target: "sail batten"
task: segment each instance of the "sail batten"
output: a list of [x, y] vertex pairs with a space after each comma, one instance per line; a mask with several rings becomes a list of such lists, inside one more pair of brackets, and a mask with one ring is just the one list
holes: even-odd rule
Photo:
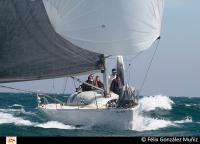
[[53, 78], [75, 75], [101, 69], [100, 68], [100, 60], [102, 55], [97, 53], [82, 49], [69, 41], [63, 38], [55, 32], [50, 22], [48, 17], [42, 0], [34, 0], [36, 1], [28, 0], [1, 0], [0, 3], [0, 65], [0, 83], [7, 82], [12, 82], [33, 80]]

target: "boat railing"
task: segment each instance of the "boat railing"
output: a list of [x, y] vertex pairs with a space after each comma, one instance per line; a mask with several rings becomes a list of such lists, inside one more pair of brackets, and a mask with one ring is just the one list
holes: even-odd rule
[[[54, 103], [56, 103], [56, 110], [57, 108], [57, 104], [61, 104], [59, 105], [62, 106], [67, 105], [67, 102], [64, 102], [58, 99], [54, 96], [49, 96], [51, 95], [41, 93], [37, 93], [38, 107], [41, 107], [46, 108], [46, 104], [47, 105], [53, 102]], [[88, 105], [86, 104], [85, 104], [84, 100], [79, 99], [79, 97], [78, 93], [81, 93], [79, 92], [80, 91], [76, 92], [70, 95], [69, 97], [74, 97], [72, 96], [77, 95], [76, 98], [76, 105], [73, 106], [77, 106], [78, 109], [80, 109], [80, 107]], [[96, 94], [94, 92], [94, 96], [96, 107], [96, 109], [99, 109], [98, 105], [97, 98]]]
[[126, 85], [122, 88], [117, 104], [117, 108], [131, 108], [137, 105], [138, 103], [138, 91], [135, 87], [131, 87], [131, 86]]
[[[38, 108], [40, 106], [44, 107], [48, 104], [50, 103], [48, 99], [48, 98], [54, 101], [55, 102], [57, 103], [55, 104], [59, 103], [60, 105], [64, 105], [64, 102], [58, 99], [47, 94], [43, 94], [37, 93], [38, 104]], [[57, 106], [56, 104], [56, 108], [57, 110]]]

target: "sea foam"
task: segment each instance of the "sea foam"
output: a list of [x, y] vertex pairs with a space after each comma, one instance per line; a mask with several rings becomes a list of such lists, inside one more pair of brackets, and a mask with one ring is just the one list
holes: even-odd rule
[[12, 114], [0, 112], [0, 124], [11, 123], [12, 123], [16, 125], [22, 125], [31, 126], [32, 124], [32, 122], [28, 120], [25, 120], [20, 117], [14, 117]]
[[76, 129], [76, 127], [68, 125], [66, 125], [62, 123], [55, 121], [50, 121], [43, 123], [31, 122], [30, 120], [26, 120], [20, 117], [16, 117], [13, 115], [8, 113], [0, 112], [0, 124], [11, 124], [11, 123], [16, 125], [25, 126], [41, 127], [42, 128], [49, 128], [64, 129]]
[[[137, 131], [143, 131], [156, 130], [170, 126], [175, 126], [175, 123], [169, 120], [154, 118], [146, 116], [144, 112], [147, 112], [155, 110], [157, 108], [168, 110], [171, 110], [172, 108], [172, 104], [174, 104], [174, 103], [169, 97], [160, 95], [155, 95], [157, 96], [152, 96], [144, 97], [139, 100], [139, 102], [138, 106], [135, 107], [133, 114], [133, 120], [130, 124], [130, 129]], [[42, 123], [34, 122], [29, 121], [31, 120], [26, 120], [21, 117], [17, 117], [12, 114], [8, 113], [11, 110], [7, 111], [9, 110], [2, 111], [4, 110], [0, 111], [0, 124], [11, 123], [18, 125], [28, 126], [46, 128], [66, 129], [79, 129], [74, 126], [68, 125], [55, 121], [50, 121]]]
[[169, 97], [160, 95], [155, 95], [157, 96], [153, 96], [143, 97], [143, 98], [139, 100], [139, 105], [134, 109], [133, 116], [133, 120], [131, 123], [131, 129], [137, 131], [138, 131], [157, 130], [161, 128], [164, 128], [170, 126], [175, 126], [175, 125], [172, 121], [163, 119], [153, 118], [146, 116], [145, 115], [143, 112], [148, 112], [156, 109], [157, 108], [168, 110], [171, 110], [172, 108], [172, 104], [174, 104], [174, 103]]
[[185, 118], [185, 119], [177, 121], [173, 121], [176, 123], [192, 123], [193, 122], [192, 117], [188, 116], [186, 117]]
[[174, 103], [169, 97], [160, 95], [156, 95], [154, 96], [147, 96], [142, 98], [139, 102], [140, 110], [143, 111], [151, 111], [156, 109], [157, 108], [168, 110], [171, 110], [172, 108], [172, 104], [174, 104]]
[[35, 125], [36, 127], [49, 128], [65, 129], [76, 129], [76, 127], [75, 126], [67, 125], [64, 124], [56, 121], [48, 121], [48, 122]]

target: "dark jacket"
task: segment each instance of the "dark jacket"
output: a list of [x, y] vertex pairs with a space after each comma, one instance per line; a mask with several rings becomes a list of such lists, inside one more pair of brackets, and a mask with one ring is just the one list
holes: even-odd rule
[[121, 82], [119, 78], [114, 78], [116, 79], [113, 79], [111, 83], [110, 90], [111, 91], [119, 95], [120, 95], [120, 90]]
[[[90, 91], [95, 89], [95, 88], [84, 83], [80, 86], [82, 87], [82, 91]], [[86, 82], [92, 85], [94, 85], [94, 81], [91, 81], [87, 80]]]

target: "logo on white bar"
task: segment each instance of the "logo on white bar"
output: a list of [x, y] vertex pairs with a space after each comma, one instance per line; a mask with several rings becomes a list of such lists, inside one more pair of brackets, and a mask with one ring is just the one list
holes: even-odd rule
[[11, 136], [7, 136], [6, 139], [6, 144], [17, 144], [17, 137]]

